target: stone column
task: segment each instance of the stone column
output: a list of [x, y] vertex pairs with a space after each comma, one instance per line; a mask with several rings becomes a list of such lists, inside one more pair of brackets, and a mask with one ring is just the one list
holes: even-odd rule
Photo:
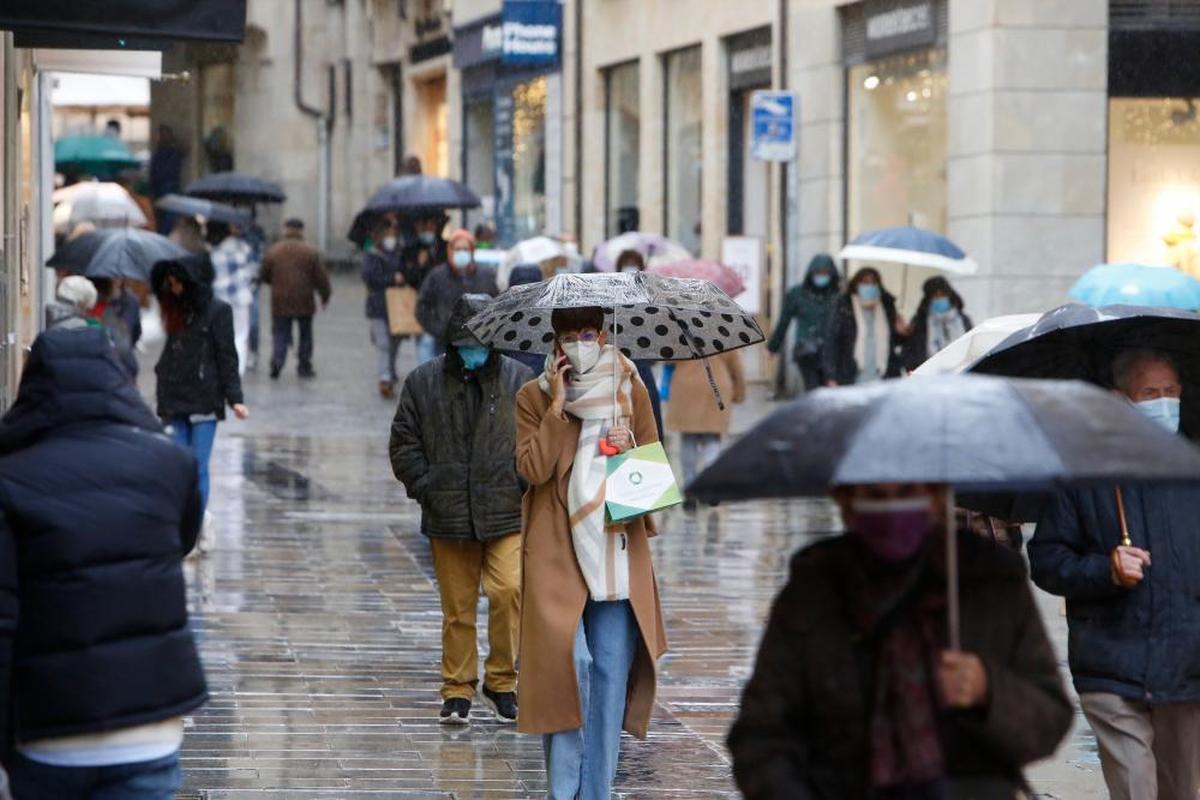
[[948, 204], [948, 234], [981, 264], [977, 277], [956, 280], [976, 321], [999, 314], [1038, 311], [1059, 305], [1078, 274], [1104, 259], [1107, 101], [1107, 0], [950, 0]]

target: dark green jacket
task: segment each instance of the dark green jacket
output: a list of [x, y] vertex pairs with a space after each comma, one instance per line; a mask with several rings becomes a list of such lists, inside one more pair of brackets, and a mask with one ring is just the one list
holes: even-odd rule
[[405, 486], [408, 495], [422, 506], [422, 533], [433, 538], [489, 540], [521, 531], [521, 504], [524, 488], [515, 469], [515, 397], [519, 389], [534, 377], [530, 369], [495, 352], [483, 367], [471, 374], [463, 368], [456, 348], [451, 347], [446, 355], [422, 365], [407, 377], [391, 429], [389, 454], [394, 474]]
[[[794, 321], [796, 326], [795, 337], [797, 355], [807, 352], [813, 354], [819, 352], [825, 338], [833, 305], [838, 296], [840, 287], [836, 265], [829, 256], [819, 255], [812, 259], [808, 267], [804, 281], [792, 287], [785, 296], [780, 318], [772, 333], [768, 346], [769, 352], [776, 353], [783, 347], [788, 328]], [[821, 269], [827, 269], [834, 279], [827, 287], [819, 288], [812, 283], [812, 274]]]

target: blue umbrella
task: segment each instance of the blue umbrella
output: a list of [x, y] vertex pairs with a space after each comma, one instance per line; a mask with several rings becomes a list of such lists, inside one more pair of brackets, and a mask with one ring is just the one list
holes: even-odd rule
[[841, 258], [930, 268], [957, 275], [970, 275], [978, 271], [978, 264], [967, 256], [964, 251], [947, 238], [931, 231], [909, 226], [902, 226], [865, 232], [857, 237], [839, 253]]
[[1135, 305], [1171, 308], [1190, 311], [1200, 309], [1200, 282], [1174, 268], [1127, 263], [1123, 264], [1102, 264], [1087, 271], [1069, 291], [1069, 297], [1090, 306], [1097, 307], [1112, 305]]

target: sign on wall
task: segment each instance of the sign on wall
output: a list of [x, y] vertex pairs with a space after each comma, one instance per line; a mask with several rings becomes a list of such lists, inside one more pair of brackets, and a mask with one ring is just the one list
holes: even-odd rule
[[733, 298], [748, 313], [756, 315], [762, 312], [763, 265], [762, 242], [758, 237], [726, 237], [722, 243], [721, 263], [735, 271], [743, 281], [744, 291]]
[[787, 91], [755, 91], [751, 97], [752, 136], [751, 151], [755, 159], [769, 161], [791, 161], [797, 157], [797, 113], [798, 100], [796, 93]]
[[937, 27], [933, 0], [868, 0], [865, 17], [865, 55], [870, 59], [902, 51], [933, 46], [937, 39]]
[[501, 58], [504, 63], [509, 64], [548, 66], [557, 64], [559, 60], [562, 7], [558, 0], [504, 0], [502, 11], [502, 29]]

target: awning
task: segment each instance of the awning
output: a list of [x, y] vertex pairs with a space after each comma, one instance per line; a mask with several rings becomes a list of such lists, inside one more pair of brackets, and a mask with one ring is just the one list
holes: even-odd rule
[[84, 46], [95, 48], [107, 46], [122, 48], [134, 43], [122, 41], [127, 38], [161, 40], [198, 40], [240, 42], [244, 36], [247, 0], [107, 0], [100, 2], [73, 0], [4, 0], [0, 7], [0, 30], [13, 30], [19, 39], [25, 37], [44, 44], [56, 38], [78, 42]]
[[139, 77], [157, 79], [162, 75], [162, 53], [157, 51], [128, 51], [65, 49], [35, 49], [33, 53], [33, 62], [38, 71]]

